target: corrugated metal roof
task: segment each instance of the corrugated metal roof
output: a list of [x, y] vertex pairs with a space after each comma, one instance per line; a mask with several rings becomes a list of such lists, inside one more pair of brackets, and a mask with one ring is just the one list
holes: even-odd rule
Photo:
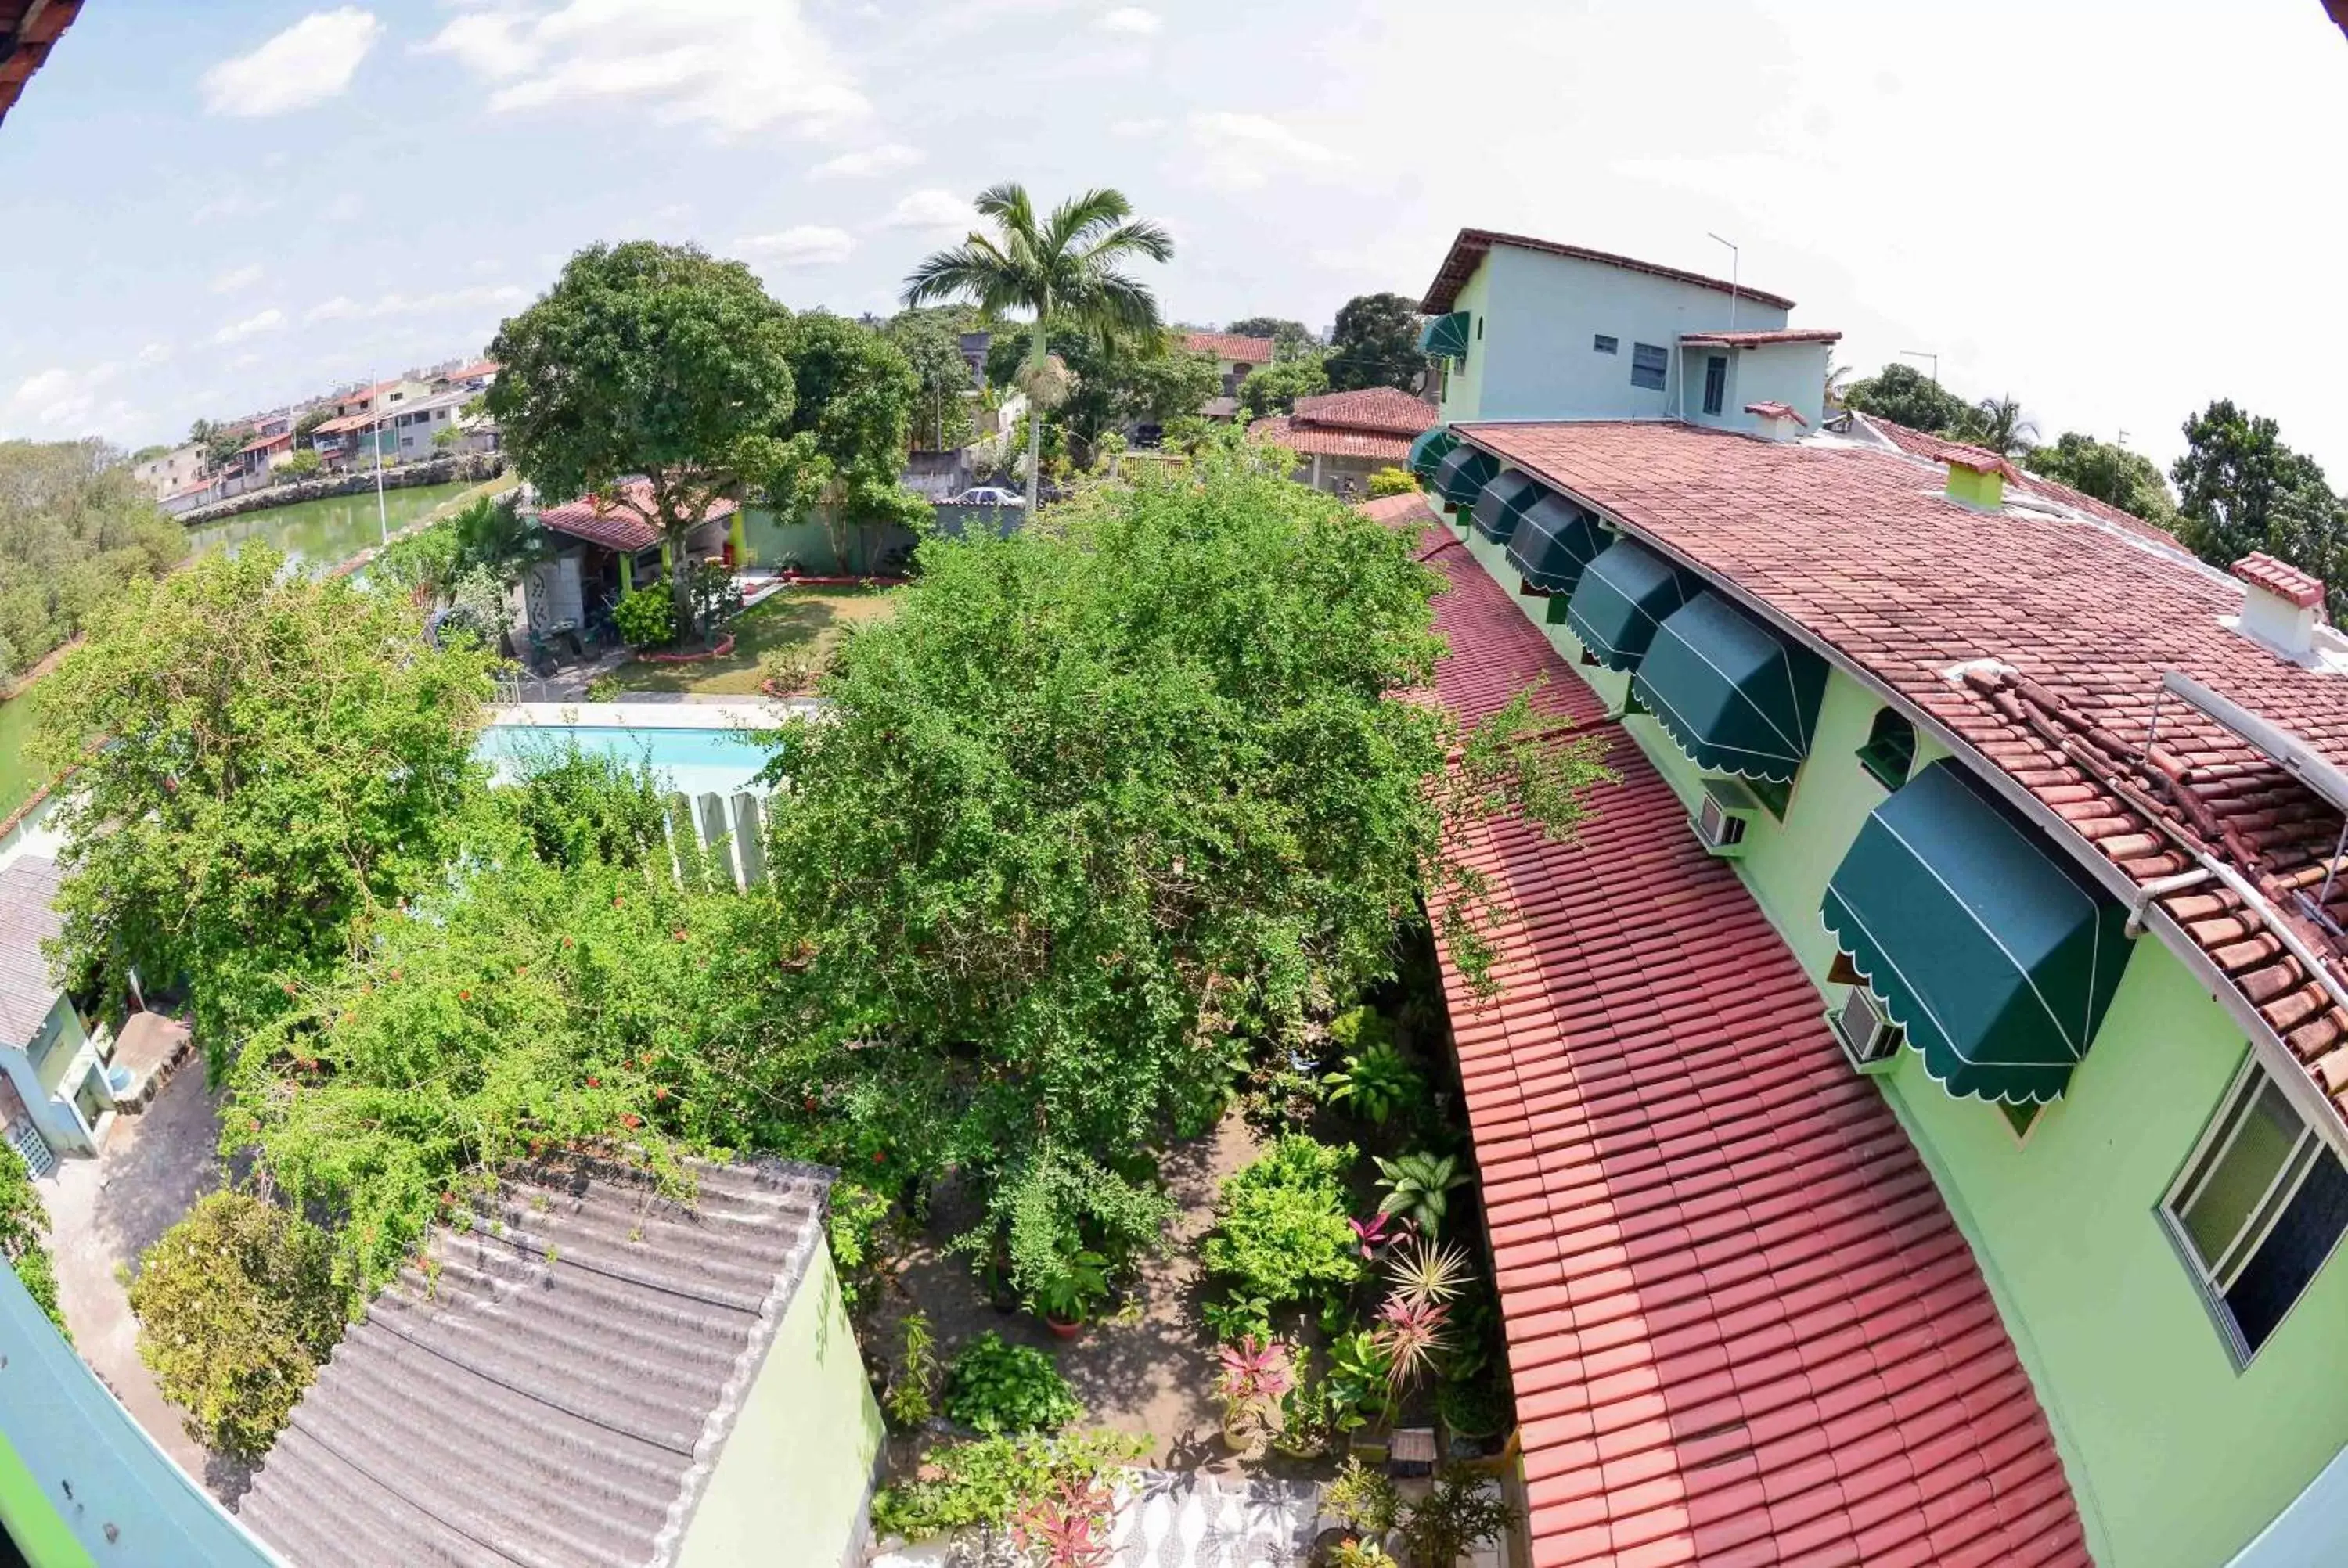
[[62, 993], [53, 979], [50, 963], [43, 948], [43, 940], [61, 933], [62, 920], [51, 904], [63, 878], [52, 859], [26, 854], [0, 870], [0, 1043], [22, 1046], [29, 1043]]
[[510, 1178], [466, 1231], [437, 1226], [429, 1245], [438, 1280], [412, 1269], [376, 1298], [365, 1321], [352, 1327], [281, 1435], [240, 1511], [244, 1522], [300, 1568], [656, 1568], [675, 1562], [705, 1484], [818, 1245], [831, 1173], [814, 1166], [765, 1162], [727, 1166], [695, 1163], [698, 1191], [689, 1207], [662, 1197], [642, 1178], [608, 1166], [541, 1165]]

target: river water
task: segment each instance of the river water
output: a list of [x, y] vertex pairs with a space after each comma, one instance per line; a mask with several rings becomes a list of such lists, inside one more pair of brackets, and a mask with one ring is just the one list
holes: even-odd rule
[[[328, 569], [380, 543], [382, 528], [375, 492], [324, 498], [250, 513], [190, 531], [191, 555], [258, 540], [287, 553], [302, 569], [314, 573]], [[29, 704], [23, 702], [0, 702], [0, 818], [14, 809], [33, 789], [36, 781], [21, 750], [29, 723]], [[462, 482], [385, 491], [382, 510], [392, 532], [422, 517], [469, 487]]]

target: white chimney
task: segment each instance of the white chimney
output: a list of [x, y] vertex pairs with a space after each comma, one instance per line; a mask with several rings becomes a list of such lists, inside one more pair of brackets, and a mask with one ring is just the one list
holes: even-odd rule
[[1790, 405], [1782, 402], [1764, 401], [1745, 405], [1745, 412], [1756, 416], [1759, 422], [1758, 434], [1772, 441], [1791, 441], [1798, 438], [1807, 425], [1800, 414]]
[[2262, 553], [2254, 553], [2233, 563], [2232, 573], [2245, 584], [2245, 601], [2237, 630], [2243, 635], [2291, 660], [2305, 660], [2313, 654], [2316, 628], [2321, 621], [2326, 589], [2322, 580]]

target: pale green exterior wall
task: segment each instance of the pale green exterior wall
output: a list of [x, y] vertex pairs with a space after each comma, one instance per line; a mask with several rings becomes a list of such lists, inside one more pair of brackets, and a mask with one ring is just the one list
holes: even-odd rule
[[[1458, 292], [1453, 308], [1470, 313], [1469, 353], [1464, 366], [1455, 363], [1446, 377], [1439, 406], [1445, 423], [1469, 421], [1481, 417], [1485, 369], [1488, 355], [1488, 344], [1505, 341], [1504, 335], [1494, 329], [1488, 320], [1490, 293], [1490, 267], [1481, 266]], [[1478, 324], [1484, 328], [1483, 342], [1477, 339]]]
[[687, 1529], [678, 1560], [679, 1568], [746, 1568], [754, 1564], [791, 1564], [793, 1568], [828, 1568], [857, 1561], [864, 1542], [868, 1502], [883, 1430], [827, 1246], [819, 1246], [788, 1310]]
[[[2209, 1568], [2239, 1552], [2348, 1444], [2348, 1266], [2334, 1256], [2253, 1363], [2240, 1373], [2156, 1212], [2247, 1053], [2248, 1041], [2228, 1013], [2156, 937], [2139, 938], [2111, 1008], [2067, 1094], [2020, 1140], [1993, 1105], [1948, 1097], [1908, 1050], [1880, 1083], [1968, 1240], [2050, 1420], [2097, 1562], [2106, 1568]], [[1825, 979], [1836, 948], [1818, 913], [1825, 886], [1884, 790], [1856, 762], [1880, 700], [1838, 670], [1830, 676], [1813, 746], [1781, 822], [1752, 827], [1739, 873], [1827, 999]], [[1630, 677], [1579, 663], [1581, 647], [1566, 627], [1545, 625], [1546, 600], [1517, 597], [1519, 605], [1613, 712], [1621, 709]], [[1632, 714], [1624, 726], [1684, 799], [1693, 803], [1700, 773], [1651, 717]], [[1498, 548], [1469, 530], [1468, 548], [1511, 594], [1519, 583]], [[1948, 753], [1920, 733], [1916, 765]]]

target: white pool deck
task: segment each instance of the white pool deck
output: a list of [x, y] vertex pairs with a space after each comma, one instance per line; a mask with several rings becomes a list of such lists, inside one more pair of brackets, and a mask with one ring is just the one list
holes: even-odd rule
[[503, 705], [489, 710], [489, 725], [551, 728], [677, 729], [764, 729], [777, 727], [788, 717], [815, 716], [824, 709], [819, 700], [809, 698], [782, 699], [740, 698], [677, 702], [530, 702]]

